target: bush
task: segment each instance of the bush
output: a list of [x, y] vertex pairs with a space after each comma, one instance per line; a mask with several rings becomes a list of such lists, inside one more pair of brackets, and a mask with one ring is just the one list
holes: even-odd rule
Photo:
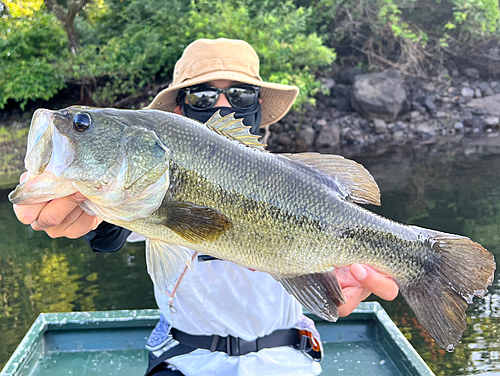
[[65, 86], [65, 78], [59, 67], [60, 62], [69, 55], [65, 33], [59, 26], [54, 16], [43, 11], [39, 11], [30, 16], [20, 15], [16, 17], [5, 15], [1, 17], [0, 28], [0, 43], [3, 47], [0, 54], [0, 109], [3, 109], [8, 100], [12, 99], [19, 103], [23, 109], [28, 100], [43, 99], [48, 100]]
[[81, 85], [92, 103], [99, 106], [113, 105], [119, 99], [139, 93], [158, 80], [165, 81], [170, 77], [175, 63], [186, 46], [197, 38], [210, 38], [225, 37], [245, 40], [254, 46], [261, 60], [261, 76], [266, 80], [299, 86], [302, 92], [296, 104], [313, 101], [312, 97], [321, 88], [314, 75], [319, 67], [331, 63], [335, 56], [332, 50], [324, 46], [321, 39], [314, 33], [306, 34], [306, 21], [309, 15], [308, 11], [289, 2], [282, 4], [278, 1], [265, 1], [175, 0], [168, 2], [153, 0], [99, 0], [88, 6], [76, 22], [82, 48], [76, 56], [69, 53], [64, 31], [55, 18], [41, 7], [30, 16], [4, 17], [8, 22], [0, 27], [2, 42], [6, 43], [10, 55], [0, 57], [0, 76], [5, 78], [0, 84], [0, 106], [4, 106], [8, 99], [13, 99], [24, 106], [28, 100], [49, 99], [68, 83]]
[[497, 40], [500, 36], [500, 28], [498, 0], [377, 0], [360, 2], [353, 0], [347, 0], [342, 2], [331, 0], [312, 1], [308, 0], [296, 0], [295, 4], [309, 7], [313, 10], [309, 19], [309, 27], [324, 37], [327, 45], [337, 48], [343, 57], [350, 59], [354, 57], [354, 65], [358, 62], [368, 63], [367, 69], [385, 69], [396, 66], [408, 75], [423, 76], [432, 73], [432, 61], [442, 62], [445, 57], [443, 51], [451, 51], [447, 48], [451, 45], [457, 50], [471, 49], [480, 41]]

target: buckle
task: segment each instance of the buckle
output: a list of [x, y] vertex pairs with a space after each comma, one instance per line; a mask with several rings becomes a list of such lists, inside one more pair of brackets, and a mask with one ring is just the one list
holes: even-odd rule
[[306, 330], [299, 330], [299, 338], [300, 336], [299, 345], [299, 350], [314, 361], [320, 361], [322, 358], [321, 347], [318, 341], [312, 334], [312, 333]]
[[240, 339], [237, 337], [228, 336], [226, 339], [226, 346], [227, 354], [230, 356], [236, 356], [240, 355], [240, 351], [239, 344]]
[[245, 355], [251, 352], [257, 352], [258, 350], [257, 345], [257, 341], [246, 341], [241, 339], [237, 337], [228, 336], [226, 339], [226, 353], [230, 356], [236, 356]]

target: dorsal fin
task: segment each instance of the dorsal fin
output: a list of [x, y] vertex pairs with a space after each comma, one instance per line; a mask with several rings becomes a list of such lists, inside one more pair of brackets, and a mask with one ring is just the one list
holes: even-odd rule
[[234, 113], [223, 117], [220, 115], [220, 111], [217, 111], [205, 124], [208, 128], [221, 135], [231, 140], [237, 141], [246, 146], [266, 152], [265, 148], [267, 145], [257, 141], [260, 136], [252, 135], [249, 131], [250, 127], [244, 125], [242, 119], [234, 119]]
[[301, 162], [337, 179], [341, 186], [348, 190], [349, 198], [353, 201], [358, 203], [367, 204], [380, 205], [380, 192], [377, 184], [369, 172], [362, 165], [338, 155], [331, 155], [315, 153], [300, 153], [296, 154], [280, 154], [292, 160]]

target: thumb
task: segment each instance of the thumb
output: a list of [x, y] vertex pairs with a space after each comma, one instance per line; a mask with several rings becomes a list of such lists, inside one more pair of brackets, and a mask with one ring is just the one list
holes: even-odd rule
[[351, 266], [350, 271], [353, 277], [366, 289], [385, 300], [394, 300], [398, 294], [399, 290], [398, 286], [392, 278], [378, 272], [372, 268], [361, 264], [356, 263]]

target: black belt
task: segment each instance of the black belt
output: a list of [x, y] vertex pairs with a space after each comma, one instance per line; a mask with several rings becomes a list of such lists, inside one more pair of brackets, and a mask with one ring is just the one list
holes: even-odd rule
[[173, 328], [170, 331], [174, 339], [180, 344], [168, 350], [158, 357], [154, 356], [151, 351], [149, 355], [149, 364], [146, 376], [152, 374], [155, 369], [163, 364], [165, 360], [179, 355], [186, 354], [199, 348], [207, 349], [213, 352], [215, 351], [224, 352], [231, 356], [239, 356], [269, 348], [284, 346], [292, 346], [317, 361], [321, 360], [321, 351], [313, 349], [311, 336], [299, 333], [299, 330], [295, 329], [278, 330], [266, 336], [258, 338], [252, 341], [245, 341], [239, 338], [231, 336], [221, 337], [217, 335], [209, 336], [201, 336], [191, 335]]
[[239, 356], [247, 354], [251, 352], [257, 352], [265, 348], [270, 348], [284, 346], [293, 346], [299, 349], [300, 343], [299, 331], [295, 329], [278, 330], [266, 336], [258, 338], [252, 341], [246, 341], [233, 336], [221, 337], [217, 335], [209, 336], [198, 336], [187, 334], [172, 327], [171, 332], [175, 340], [182, 344], [196, 348], [208, 349], [212, 352], [216, 351], [220, 352], [224, 352], [231, 356]]

